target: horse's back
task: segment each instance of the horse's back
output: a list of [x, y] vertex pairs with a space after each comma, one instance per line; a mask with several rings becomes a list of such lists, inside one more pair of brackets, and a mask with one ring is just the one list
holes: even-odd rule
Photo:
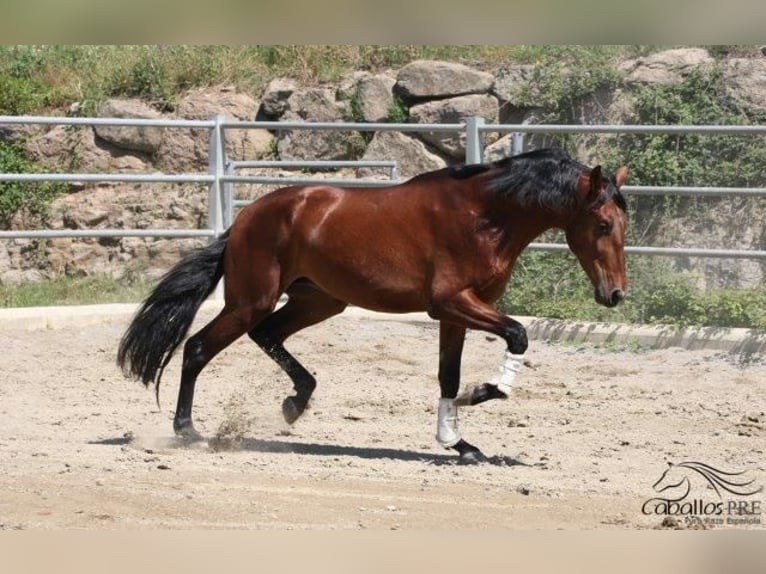
[[301, 278], [306, 278], [334, 297], [367, 308], [390, 311], [421, 310], [427, 302], [427, 276], [435, 244], [434, 219], [438, 210], [435, 206], [435, 191], [420, 185], [400, 185], [383, 188], [344, 188], [319, 185], [283, 188], [256, 200], [242, 211], [232, 227], [230, 247], [238, 252], [230, 256], [232, 266], [261, 266], [260, 272], [271, 272], [279, 275], [282, 289]]

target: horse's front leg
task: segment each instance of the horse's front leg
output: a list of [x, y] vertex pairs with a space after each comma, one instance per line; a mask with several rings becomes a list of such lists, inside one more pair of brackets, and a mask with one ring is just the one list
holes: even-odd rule
[[458, 427], [458, 404], [456, 399], [460, 384], [461, 360], [466, 328], [460, 325], [442, 321], [440, 325], [440, 348], [438, 377], [441, 391], [437, 416], [437, 441], [446, 448], [451, 448], [457, 450], [460, 456], [460, 462], [464, 464], [473, 464], [486, 461], [486, 457], [482, 454], [480, 450], [463, 439]]
[[[442, 445], [459, 450], [462, 462], [475, 462], [484, 458], [480, 451], [462, 439], [457, 428], [457, 418], [458, 406], [474, 405], [493, 399], [506, 399], [516, 375], [522, 364], [522, 357], [528, 346], [526, 330], [519, 322], [498, 312], [480, 299], [469, 289], [451, 296], [435, 298], [429, 313], [434, 318], [440, 320], [440, 364], [439, 377], [442, 393], [440, 401], [437, 439]], [[504, 360], [499, 373], [488, 382], [474, 387], [457, 396], [460, 385], [460, 362], [466, 328], [482, 330], [498, 335], [506, 341], [507, 347]]]
[[488, 384], [495, 387], [504, 394], [499, 395], [494, 391], [489, 391], [485, 394], [481, 394], [481, 400], [468, 404], [476, 404], [490, 398], [506, 398], [512, 382], [522, 363], [522, 358], [528, 347], [527, 331], [521, 323], [499, 312], [481, 299], [472, 290], [467, 289], [450, 296], [435, 297], [428, 314], [435, 319], [452, 323], [467, 328], [489, 332], [503, 338], [507, 345], [505, 359], [498, 376], [493, 378]]

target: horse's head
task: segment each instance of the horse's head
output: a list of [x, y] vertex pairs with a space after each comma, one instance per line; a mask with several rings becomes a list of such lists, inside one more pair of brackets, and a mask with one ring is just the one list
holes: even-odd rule
[[665, 499], [678, 501], [686, 497], [689, 493], [691, 486], [689, 479], [680, 467], [669, 462], [668, 467], [653, 485], [654, 491], [661, 494]]
[[626, 207], [624, 199], [619, 191], [627, 177], [627, 166], [618, 169], [614, 178], [603, 177], [601, 167], [597, 166], [588, 172], [584, 172], [578, 180], [577, 189], [580, 200], [575, 214], [565, 229], [568, 245], [575, 255], [595, 288], [595, 298], [597, 302], [608, 307], [614, 307], [624, 299], [627, 287], [627, 279], [624, 252], [625, 237], [627, 224]]
[[653, 486], [655, 492], [662, 492], [683, 486], [687, 495], [691, 488], [689, 476], [698, 476], [704, 479], [703, 485], [713, 489], [720, 499], [722, 490], [738, 496], [748, 496], [762, 492], [762, 486], [757, 488], [753, 487], [754, 479], [744, 480], [732, 478], [742, 476], [746, 471], [732, 472], [723, 471], [704, 463], [691, 461], [685, 461], [677, 464], [669, 463], [667, 468]]
[[664, 471], [658, 480], [654, 483], [653, 488], [656, 492], [662, 492], [672, 488], [678, 487], [684, 484], [688, 484], [688, 479], [683, 472], [678, 472], [679, 467], [671, 463], [668, 463], [668, 468], [664, 470]]

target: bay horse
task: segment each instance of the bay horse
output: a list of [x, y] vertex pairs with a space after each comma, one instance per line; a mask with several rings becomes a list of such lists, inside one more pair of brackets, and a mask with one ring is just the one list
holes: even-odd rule
[[[192, 405], [197, 376], [213, 357], [245, 333], [288, 374], [296, 393], [283, 401], [282, 414], [290, 425], [305, 411], [317, 381], [283, 345], [290, 335], [342, 312], [350, 304], [378, 312], [401, 313], [424, 311], [439, 324], [439, 398], [436, 439], [443, 447], [457, 450], [461, 463], [486, 461], [480, 450], [463, 439], [457, 425], [458, 407], [506, 397], [529, 343], [523, 325], [492, 307], [504, 292], [516, 259], [530, 242], [547, 229], [563, 228], [569, 246], [594, 286], [596, 302], [611, 308], [623, 300], [627, 286], [624, 245], [627, 221], [625, 200], [620, 190], [628, 175], [623, 165], [612, 177], [573, 160], [565, 151], [555, 148], [537, 150], [489, 163], [449, 167], [419, 175], [399, 184], [377, 189], [317, 185], [283, 187], [261, 197], [242, 209], [231, 227], [215, 241], [185, 257], [164, 276], [139, 309], [120, 341], [117, 360], [125, 375], [159, 387], [162, 372], [185, 337], [200, 306], [224, 276], [224, 306], [218, 315], [184, 343], [179, 395], [173, 424], [176, 434], [191, 440], [202, 439], [192, 423]], [[462, 350], [467, 329], [483, 330], [502, 338], [508, 344], [499, 377], [459, 394]], [[282, 294], [289, 298], [281, 308], [275, 309]]]

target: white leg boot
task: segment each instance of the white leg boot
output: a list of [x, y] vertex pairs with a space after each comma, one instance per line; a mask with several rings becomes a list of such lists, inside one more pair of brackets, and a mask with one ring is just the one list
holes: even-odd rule
[[[471, 387], [459, 395], [456, 400], [456, 405], [461, 406], [473, 405], [491, 399], [508, 399], [513, 382], [523, 363], [523, 355], [515, 355], [506, 350], [503, 363], [501, 365], [497, 374], [484, 384]], [[488, 388], [494, 387], [495, 391], [488, 394]]]
[[450, 448], [456, 445], [462, 438], [458, 428], [458, 407], [455, 403], [455, 399], [440, 398], [438, 408], [437, 431], [436, 438], [439, 443], [446, 448]]
[[508, 396], [513, 382], [523, 363], [523, 355], [515, 355], [506, 349], [503, 364], [500, 366], [499, 373], [492, 378], [488, 383], [497, 387], [499, 391]]

